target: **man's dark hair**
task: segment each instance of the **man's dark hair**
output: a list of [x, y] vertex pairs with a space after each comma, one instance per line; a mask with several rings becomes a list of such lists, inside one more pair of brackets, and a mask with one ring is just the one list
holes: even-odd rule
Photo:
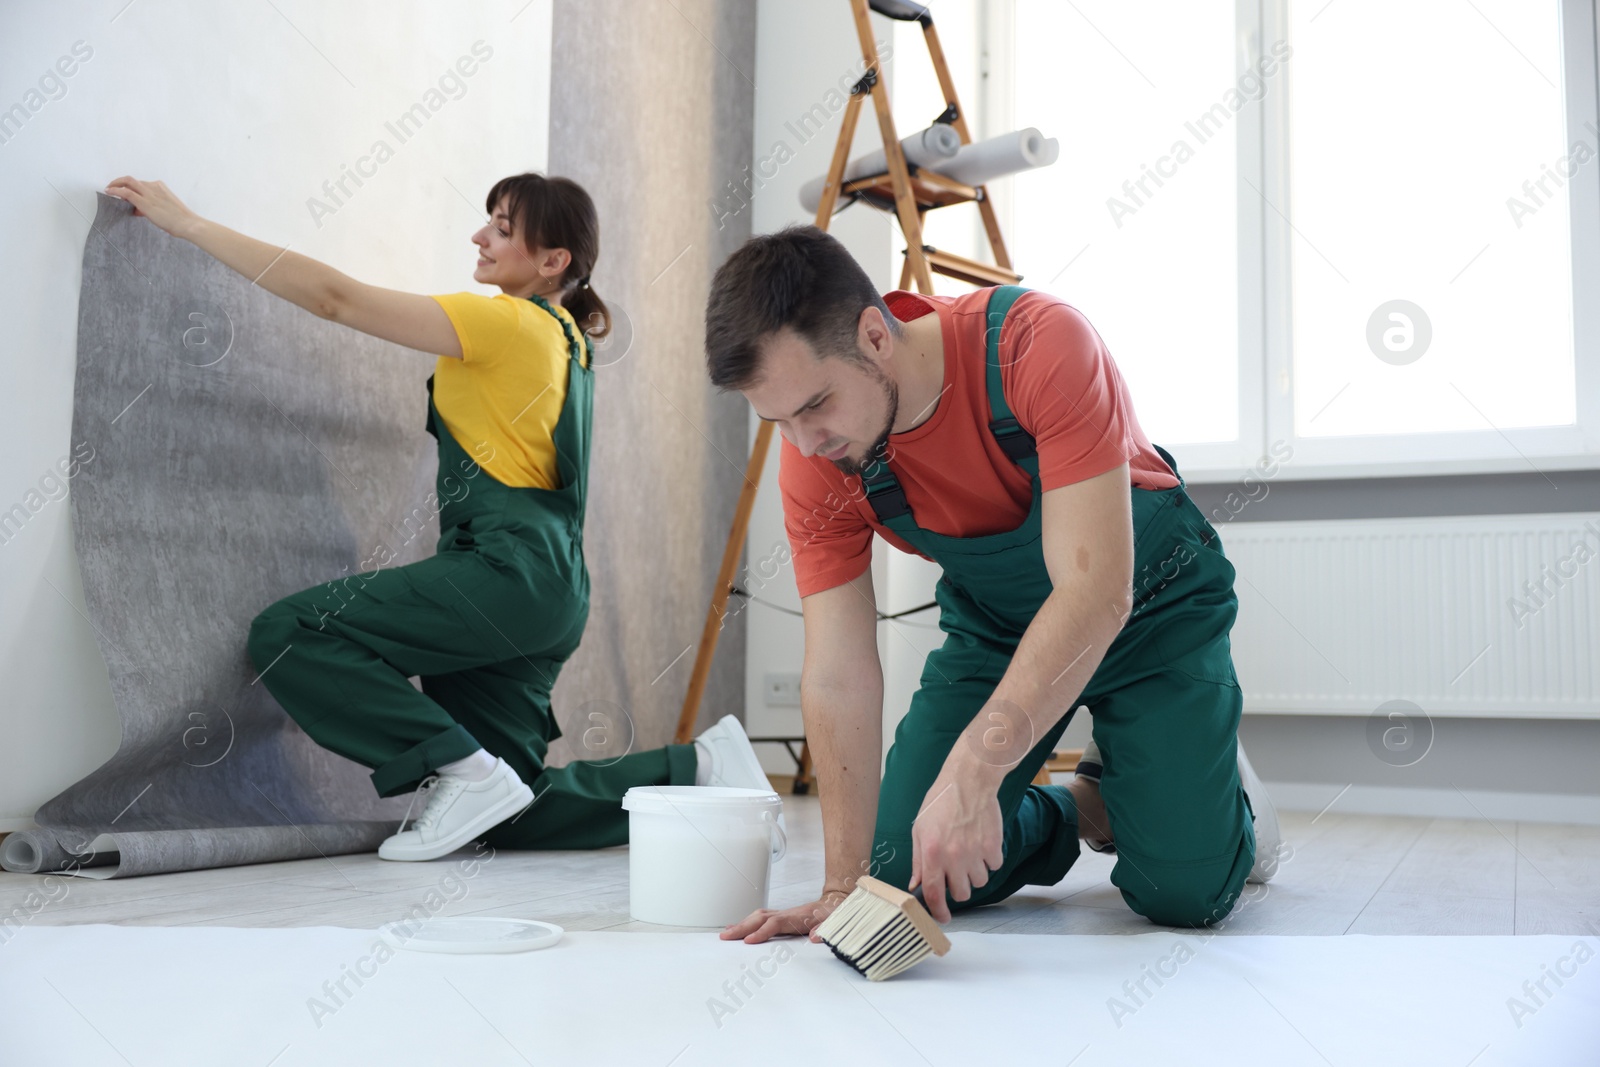
[[791, 328], [821, 357], [832, 356], [863, 364], [870, 362], [857, 346], [860, 315], [870, 305], [878, 308], [896, 339], [905, 334], [866, 273], [837, 239], [814, 225], [792, 225], [775, 233], [753, 237], [732, 254], [714, 275], [706, 311], [706, 354], [710, 381], [721, 389], [743, 389], [761, 377], [759, 345], [780, 329]]

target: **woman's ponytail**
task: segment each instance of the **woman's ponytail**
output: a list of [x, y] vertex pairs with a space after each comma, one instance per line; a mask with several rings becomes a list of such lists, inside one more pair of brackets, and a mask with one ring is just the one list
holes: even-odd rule
[[611, 319], [609, 310], [604, 302], [592, 288], [588, 276], [582, 278], [563, 294], [563, 305], [570, 313], [578, 325], [580, 330], [596, 340], [604, 339], [611, 332]]

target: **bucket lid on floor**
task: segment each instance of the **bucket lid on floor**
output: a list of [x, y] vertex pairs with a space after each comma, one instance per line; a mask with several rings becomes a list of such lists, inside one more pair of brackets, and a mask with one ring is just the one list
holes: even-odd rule
[[380, 935], [393, 946], [419, 951], [462, 954], [523, 952], [548, 947], [561, 939], [565, 929], [552, 923], [506, 917], [449, 916], [387, 923], [379, 928]]

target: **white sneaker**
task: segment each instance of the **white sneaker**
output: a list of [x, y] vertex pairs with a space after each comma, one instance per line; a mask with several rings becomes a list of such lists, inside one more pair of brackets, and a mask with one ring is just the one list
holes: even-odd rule
[[453, 852], [532, 803], [533, 792], [504, 760], [497, 758], [494, 771], [483, 781], [471, 781], [451, 775], [431, 774], [421, 784], [412, 802], [426, 791], [427, 799], [424, 809], [408, 830], [402, 819], [401, 830], [381, 843], [378, 852], [381, 859], [403, 861], [422, 861], [435, 859]]
[[1078, 762], [1075, 769], [1075, 774], [1089, 779], [1098, 784], [1103, 772], [1103, 762], [1097, 744], [1091, 739], [1085, 743], [1083, 753]]
[[[710, 754], [709, 766], [697, 768], [696, 785], [758, 789], [771, 792], [773, 788], [741, 724], [733, 715], [729, 714], [695, 738], [698, 754], [702, 749]], [[780, 811], [777, 822], [783, 828], [785, 819]]]
[[1279, 866], [1282, 848], [1282, 841], [1276, 809], [1263, 784], [1254, 771], [1240, 741], [1237, 746], [1237, 762], [1240, 778], [1253, 811], [1256, 846], [1255, 861], [1246, 882], [1263, 884], [1271, 880]]

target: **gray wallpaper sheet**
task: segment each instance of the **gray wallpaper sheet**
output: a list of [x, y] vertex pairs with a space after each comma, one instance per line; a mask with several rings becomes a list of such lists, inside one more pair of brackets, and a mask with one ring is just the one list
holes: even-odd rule
[[431, 554], [438, 535], [433, 439], [423, 430], [430, 357], [326, 322], [261, 289], [188, 243], [168, 236], [117, 199], [102, 194], [83, 260], [72, 438], [81, 466], [71, 481], [71, 520], [88, 616], [105, 661], [122, 727], [121, 747], [107, 763], [39, 808], [36, 830], [14, 833], [0, 843], [0, 865], [15, 871], [69, 870], [101, 878], [370, 850], [396, 829], [408, 798], [377, 799], [365, 768], [316, 746], [258, 683], [244, 644], [253, 615], [284, 595], [376, 566], [386, 545], [399, 565]]

